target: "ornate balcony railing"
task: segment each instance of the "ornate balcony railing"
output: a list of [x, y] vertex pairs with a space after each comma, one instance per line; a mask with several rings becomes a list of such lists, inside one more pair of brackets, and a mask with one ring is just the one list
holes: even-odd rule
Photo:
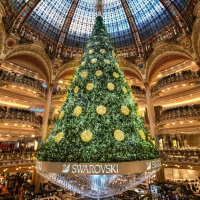
[[28, 165], [33, 164], [37, 157], [37, 151], [33, 151], [31, 152], [23, 152], [7, 153], [0, 153], [0, 167], [16, 166], [19, 165]]
[[166, 90], [171, 87], [177, 88], [178, 85], [184, 84], [184, 85], [188, 84], [193, 85], [198, 82], [200, 81], [200, 70], [194, 72], [190, 70], [186, 70], [188, 71], [183, 71], [180, 73], [174, 73], [162, 78], [151, 88], [151, 92], [153, 97], [158, 96], [165, 90]]
[[40, 81], [34, 78], [25, 75], [17, 74], [19, 73], [10, 72], [2, 70], [0, 70], [0, 81], [1, 85], [12, 85], [13, 90], [14, 89], [16, 88], [21, 89], [25, 89], [25, 88], [29, 91], [31, 91], [32, 90], [35, 95], [36, 93], [41, 97], [45, 98], [47, 90], [47, 89], [42, 87], [42, 85]]
[[159, 151], [162, 162], [180, 163], [185, 164], [200, 164], [200, 149], [173, 149], [169, 150], [161, 150]]
[[42, 122], [42, 118], [41, 116], [37, 116], [35, 113], [28, 110], [21, 109], [15, 108], [10, 108], [8, 109], [5, 105], [4, 107], [0, 106], [0, 120], [1, 122], [5, 122], [5, 124], [9, 122], [12, 122], [16, 124], [19, 122], [23, 124], [21, 125], [25, 127], [27, 125], [31, 127], [31, 126], [36, 128], [37, 129], [41, 129]]
[[59, 91], [54, 91], [52, 95], [52, 101], [55, 101], [57, 100], [60, 101], [58, 100], [63, 101], [66, 99], [67, 94], [67, 90], [61, 90]]
[[167, 123], [178, 121], [181, 123], [186, 120], [193, 122], [191, 121], [195, 120], [199, 120], [200, 118], [200, 104], [195, 104], [197, 105], [188, 106], [184, 106], [168, 109], [163, 111], [158, 119], [157, 124], [158, 126], [163, 125]]

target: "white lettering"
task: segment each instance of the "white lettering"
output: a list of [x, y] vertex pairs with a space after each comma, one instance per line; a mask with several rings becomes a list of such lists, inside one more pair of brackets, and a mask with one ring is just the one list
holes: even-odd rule
[[72, 165], [72, 173], [76, 173], [77, 169], [76, 171], [76, 165]]
[[[116, 164], [112, 165], [108, 164], [109, 165], [72, 165], [72, 173], [88, 173], [86, 174], [91, 173], [93, 174], [98, 173], [96, 174], [103, 173], [118, 173], [118, 165]], [[68, 172], [69, 168], [68, 170], [65, 170], [65, 172]], [[65, 168], [66, 168], [66, 166], [62, 166]]]
[[106, 166], [106, 173], [110, 173], [110, 165], [106, 165], [105, 168]]
[[[96, 165], [95, 168], [95, 173], [100, 173], [101, 170], [99, 165]], [[98, 172], [96, 168], [99, 168], [99, 170]]]
[[95, 173], [94, 170], [94, 166], [92, 165], [90, 165], [91, 172], [94, 173]]

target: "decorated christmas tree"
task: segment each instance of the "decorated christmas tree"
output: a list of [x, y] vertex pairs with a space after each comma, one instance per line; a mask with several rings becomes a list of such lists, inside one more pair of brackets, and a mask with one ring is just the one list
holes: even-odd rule
[[102, 17], [98, 16], [96, 19], [91, 38], [87, 42], [84, 55], [77, 69], [74, 74], [73, 79], [67, 92], [68, 96], [60, 111], [59, 115], [55, 123], [52, 133], [41, 147], [38, 157], [40, 161], [63, 162], [112, 162], [135, 161], [154, 159], [159, 157], [158, 152], [147, 130], [143, 124], [143, 121], [138, 114], [138, 107], [133, 97], [132, 92], [119, 65], [104, 24]]

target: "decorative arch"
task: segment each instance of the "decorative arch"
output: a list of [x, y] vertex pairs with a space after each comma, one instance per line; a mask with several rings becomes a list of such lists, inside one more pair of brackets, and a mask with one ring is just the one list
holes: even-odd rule
[[5, 14], [5, 11], [3, 6], [1, 2], [0, 4], [0, 23], [2, 23], [2, 18]]
[[43, 48], [38, 45], [21, 45], [16, 47], [10, 51], [4, 60], [7, 61], [15, 60], [15, 62], [18, 61], [25, 64], [28, 64], [36, 68], [43, 76], [47, 83], [47, 85], [51, 82], [52, 74], [52, 63], [50, 59], [45, 52]]
[[121, 68], [122, 68], [123, 72], [125, 70], [130, 72], [134, 74], [135, 74], [136, 78], [137, 76], [138, 78], [142, 83], [143, 81], [142, 75], [137, 66], [130, 62], [124, 59], [119, 59], [119, 63]]
[[70, 74], [71, 75], [73, 75], [75, 70], [76, 70], [77, 67], [71, 67], [67, 68], [67, 69], [62, 71], [62, 72], [57, 75], [55, 81], [59, 81], [58, 80], [63, 78]]
[[[199, 33], [200, 27], [200, 17], [198, 18], [197, 19], [194, 24], [191, 38], [192, 40], [192, 42], [194, 49], [197, 59], [197, 61], [200, 61], [200, 31]], [[200, 10], [200, 5], [199, 8]]]
[[4, 47], [5, 37], [5, 31], [4, 24], [0, 22], [0, 56], [2, 52]]
[[73, 58], [73, 59], [64, 64], [60, 67], [60, 69], [56, 75], [55, 80], [56, 81], [59, 79], [63, 78], [65, 76], [70, 72], [68, 71], [72, 71], [74, 74], [74, 72], [77, 68], [78, 67], [81, 60], [81, 58]]
[[162, 44], [156, 48], [155, 49], [153, 53], [149, 58], [147, 61], [146, 76], [147, 83], [148, 82], [150, 82], [152, 78], [153, 74], [160, 70], [163, 65], [166, 64], [171, 61], [176, 60], [184, 60], [182, 59], [189, 60], [193, 60], [192, 56], [187, 51], [180, 47], [176, 45], [172, 45], [164, 43]]

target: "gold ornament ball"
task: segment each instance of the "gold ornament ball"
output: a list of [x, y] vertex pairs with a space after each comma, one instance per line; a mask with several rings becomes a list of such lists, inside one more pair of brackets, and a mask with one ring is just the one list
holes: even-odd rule
[[78, 93], [79, 89], [79, 87], [77, 85], [74, 89], [74, 93]]
[[124, 134], [124, 132], [120, 130], [115, 130], [114, 132], [114, 136], [117, 141], [123, 141], [125, 137]]
[[125, 95], [127, 91], [126, 87], [123, 87], [122, 89], [124, 93]]
[[96, 111], [99, 115], [103, 115], [106, 114], [107, 110], [106, 111], [106, 107], [102, 106], [98, 106], [96, 109]]
[[61, 111], [59, 115], [59, 119], [62, 119], [64, 115], [64, 111]]
[[110, 64], [110, 61], [106, 59], [104, 59], [104, 61], [106, 64]]
[[86, 89], [90, 91], [91, 90], [95, 87], [94, 86], [92, 83], [88, 83], [90, 84], [87, 84]]
[[88, 76], [88, 72], [84, 71], [81, 75], [82, 78], [86, 78]]
[[81, 66], [84, 66], [86, 63], [86, 61], [82, 61], [84, 62], [81, 62]]
[[115, 88], [114, 84], [110, 83], [108, 83], [107, 86], [107, 88], [111, 91], [115, 89]]
[[100, 43], [98, 42], [93, 43], [96, 45], [97, 45]]
[[90, 55], [94, 53], [94, 50], [92, 49], [88, 51], [88, 55], [89, 53]]
[[114, 72], [113, 75], [115, 78], [119, 78], [119, 74], [116, 72]]
[[142, 139], [145, 140], [146, 140], [146, 136], [144, 132], [142, 131], [144, 130], [140, 130], [139, 133]]
[[97, 60], [98, 59], [94, 58], [93, 59], [92, 58], [90, 62], [93, 63], [93, 64], [97, 62]]
[[106, 52], [106, 50], [104, 49], [100, 49], [100, 53], [103, 54], [107, 53]]
[[92, 139], [93, 135], [91, 131], [87, 130], [88, 131], [84, 131], [81, 135], [81, 137], [82, 141], [87, 142], [88, 142]]
[[121, 112], [125, 115], [129, 115], [130, 111], [128, 107], [124, 106], [121, 107]]
[[74, 109], [74, 110], [73, 114], [78, 117], [79, 116], [81, 115], [82, 111], [82, 107], [78, 106]]
[[55, 142], [58, 142], [56, 143], [60, 142], [61, 138], [62, 140], [63, 134], [62, 132], [61, 132], [57, 134], [55, 138]]
[[119, 64], [117, 63], [115, 63], [116, 67], [120, 68], [119, 67]]
[[100, 70], [97, 70], [95, 73], [96, 76], [100, 76], [104, 73]]

